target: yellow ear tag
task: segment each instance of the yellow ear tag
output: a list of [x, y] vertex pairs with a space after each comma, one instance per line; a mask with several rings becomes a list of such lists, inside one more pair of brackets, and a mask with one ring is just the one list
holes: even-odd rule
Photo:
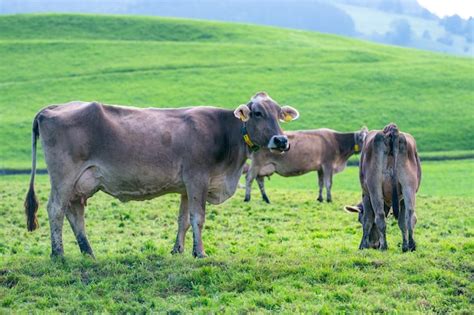
[[358, 144], [355, 144], [354, 149], [357, 153], [360, 149]]
[[292, 118], [291, 114], [286, 113], [284, 117], [284, 121], [287, 122], [291, 121], [293, 120], [293, 116]]
[[241, 112], [240, 114], [240, 118], [243, 122], [244, 120], [244, 116]]

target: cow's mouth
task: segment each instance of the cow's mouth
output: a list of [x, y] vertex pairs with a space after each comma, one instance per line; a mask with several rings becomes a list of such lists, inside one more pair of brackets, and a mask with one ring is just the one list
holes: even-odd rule
[[288, 151], [290, 150], [290, 145], [288, 142], [288, 146], [287, 144], [286, 148], [270, 147], [269, 148], [270, 152], [275, 153], [283, 154]]

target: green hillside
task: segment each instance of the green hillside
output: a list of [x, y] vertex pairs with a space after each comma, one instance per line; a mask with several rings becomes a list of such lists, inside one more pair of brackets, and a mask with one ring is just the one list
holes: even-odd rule
[[232, 108], [247, 101], [256, 91], [265, 90], [281, 104], [289, 104], [299, 109], [302, 117], [298, 121], [285, 125], [285, 129], [295, 129], [329, 127], [340, 130], [355, 130], [366, 124], [370, 129], [377, 129], [392, 121], [415, 136], [422, 152], [437, 151], [474, 150], [472, 136], [474, 109], [474, 60], [373, 44], [330, 35], [257, 26], [163, 18], [83, 15], [14, 15], [0, 17], [0, 168], [28, 168], [30, 164], [30, 131], [33, 115], [45, 105], [76, 100], [95, 100], [106, 103], [132, 105], [142, 107], [174, 107], [206, 104]]

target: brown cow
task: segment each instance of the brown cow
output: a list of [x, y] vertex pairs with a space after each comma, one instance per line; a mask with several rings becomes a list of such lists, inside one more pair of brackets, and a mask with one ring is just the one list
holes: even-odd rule
[[325, 185], [328, 203], [332, 201], [331, 191], [333, 175], [345, 169], [348, 160], [352, 155], [359, 152], [367, 132], [367, 128], [363, 127], [360, 131], [354, 132], [342, 133], [328, 129], [322, 129], [299, 131], [286, 132], [291, 146], [291, 150], [284, 154], [279, 155], [263, 149], [251, 155], [252, 162], [246, 176], [246, 193], [244, 201], [249, 201], [251, 196], [251, 184], [256, 177], [264, 202], [270, 203], [269, 199], [265, 192], [264, 183], [264, 176], [270, 176], [274, 173], [287, 177], [301, 175], [313, 171], [318, 171], [319, 195], [317, 200], [323, 202], [323, 184]]
[[64, 215], [69, 220], [81, 251], [94, 256], [85, 233], [84, 210], [87, 200], [100, 190], [122, 201], [149, 199], [170, 193], [181, 194], [181, 201], [176, 242], [172, 253], [183, 253], [185, 234], [191, 225], [193, 232], [193, 256], [206, 257], [201, 236], [204, 221], [206, 201], [213, 204], [220, 204], [234, 194], [244, 164], [253, 148], [260, 146], [265, 146], [278, 152], [288, 150], [288, 142], [279, 125], [278, 120], [290, 120], [298, 116], [298, 112], [289, 106], [281, 107], [264, 92], [259, 92], [247, 104], [238, 106], [234, 111], [211, 107], [198, 107], [174, 109], [138, 108], [105, 105], [97, 103], [74, 102], [62, 105], [52, 105], [40, 111], [33, 121], [33, 156], [31, 181], [25, 204], [28, 230], [32, 231], [38, 227], [36, 215], [38, 205], [34, 190], [34, 180], [36, 165], [36, 141], [40, 135], [50, 178], [51, 186], [48, 208], [53, 256], [63, 256], [62, 230]]
[[398, 224], [402, 234], [403, 241], [402, 248], [403, 252], [415, 250], [414, 229], [416, 223], [415, 206], [415, 195], [419, 188], [421, 181], [421, 164], [417, 152], [415, 139], [408, 133], [399, 132], [398, 127], [393, 123], [386, 126], [383, 131], [371, 131], [367, 136], [362, 149], [360, 168], [360, 179], [362, 190], [362, 202], [357, 206], [345, 206], [346, 211], [359, 213], [359, 219], [363, 229], [363, 235], [359, 248], [378, 248], [385, 251], [388, 247], [386, 240], [386, 227], [385, 220], [392, 206], [394, 216], [398, 219]]

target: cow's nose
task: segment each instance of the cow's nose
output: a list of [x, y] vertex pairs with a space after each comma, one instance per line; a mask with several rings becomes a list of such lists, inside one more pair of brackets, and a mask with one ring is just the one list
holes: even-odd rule
[[274, 141], [276, 146], [280, 148], [286, 148], [286, 145], [288, 141], [286, 137], [287, 136], [277, 136]]
[[288, 140], [287, 136], [283, 135], [277, 135], [279, 136], [274, 136], [272, 137], [268, 146], [271, 149], [286, 150], [288, 146]]

